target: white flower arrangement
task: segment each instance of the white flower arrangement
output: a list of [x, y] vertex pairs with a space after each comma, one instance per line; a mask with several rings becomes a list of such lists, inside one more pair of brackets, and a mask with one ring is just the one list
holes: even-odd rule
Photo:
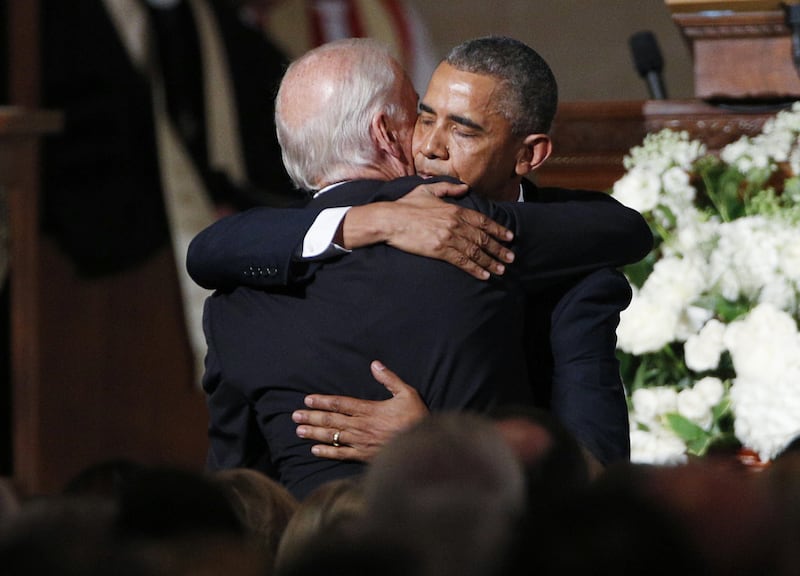
[[641, 212], [650, 224], [657, 243], [646, 260], [624, 269], [635, 291], [630, 307], [622, 313], [617, 335], [619, 356], [629, 398], [633, 462], [664, 464], [683, 462], [690, 455], [702, 456], [715, 445], [736, 444], [756, 452], [762, 462], [776, 457], [800, 432], [800, 228], [800, 101], [767, 121], [758, 136], [741, 138], [722, 149], [718, 157], [708, 153], [704, 144], [690, 139], [687, 133], [665, 130], [650, 135], [624, 159], [626, 174], [615, 183], [612, 194], [622, 203]]

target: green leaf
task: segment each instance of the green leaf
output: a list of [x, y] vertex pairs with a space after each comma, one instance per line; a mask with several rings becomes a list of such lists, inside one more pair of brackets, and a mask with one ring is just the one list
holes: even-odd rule
[[678, 413], [666, 413], [664, 417], [669, 428], [685, 442], [693, 442], [708, 437], [708, 433], [701, 427]]
[[712, 408], [712, 417], [714, 422], [719, 422], [722, 418], [731, 413], [731, 407], [732, 403], [730, 398], [726, 397]]
[[623, 272], [631, 284], [639, 288], [643, 285], [646, 279], [652, 271], [658, 255], [652, 250], [645, 258], [633, 264], [628, 265], [623, 268]]
[[687, 448], [687, 452], [692, 455], [699, 456], [704, 456], [712, 444], [712, 438], [710, 435], [706, 435], [705, 437], [694, 440], [688, 441], [686, 444]]

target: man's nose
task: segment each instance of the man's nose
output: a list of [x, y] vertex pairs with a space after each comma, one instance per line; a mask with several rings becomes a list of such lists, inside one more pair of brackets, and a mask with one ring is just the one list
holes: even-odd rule
[[423, 141], [422, 152], [428, 158], [447, 159], [449, 151], [439, 129], [434, 128], [427, 133]]

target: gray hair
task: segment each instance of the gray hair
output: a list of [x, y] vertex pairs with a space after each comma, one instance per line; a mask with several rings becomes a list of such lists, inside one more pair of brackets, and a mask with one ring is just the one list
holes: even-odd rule
[[402, 106], [397, 105], [395, 91], [402, 70], [383, 44], [369, 39], [347, 39], [323, 45], [309, 52], [291, 64], [287, 70], [285, 78], [303, 67], [333, 56], [337, 65], [329, 70], [320, 67], [319, 86], [333, 86], [332, 92], [325, 97], [324, 105], [301, 121], [292, 123], [287, 120], [284, 107], [288, 104], [283, 96], [285, 80], [281, 85], [276, 99], [275, 114], [278, 139], [282, 149], [282, 158], [288, 173], [297, 187], [312, 190], [317, 190], [322, 182], [334, 182], [349, 178], [358, 168], [374, 164], [378, 159], [378, 154], [370, 135], [370, 125], [373, 118], [381, 113], [399, 121], [408, 121]]
[[496, 103], [498, 112], [510, 122], [514, 135], [521, 136], [537, 133], [548, 133], [557, 108], [558, 92], [555, 76], [546, 61], [533, 49], [521, 42], [511, 38], [499, 36], [488, 36], [467, 41], [453, 48], [444, 60], [451, 66], [462, 71], [495, 77], [502, 88], [501, 95]]

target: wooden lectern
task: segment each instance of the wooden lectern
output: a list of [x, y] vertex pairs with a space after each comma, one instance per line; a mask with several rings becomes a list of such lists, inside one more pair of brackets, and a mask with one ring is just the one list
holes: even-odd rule
[[684, 0], [666, 0], [666, 5], [689, 45], [694, 60], [695, 98], [687, 100], [658, 100], [627, 102], [569, 102], [560, 104], [551, 134], [554, 142], [554, 154], [537, 173], [537, 181], [542, 185], [608, 190], [624, 172], [622, 160], [631, 147], [640, 144], [646, 134], [668, 128], [687, 131], [691, 137], [703, 141], [713, 153], [743, 135], [757, 135], [766, 120], [793, 100], [800, 100], [800, 79], [791, 59], [791, 31], [785, 23], [781, 2], [752, 0], [706, 1]]

